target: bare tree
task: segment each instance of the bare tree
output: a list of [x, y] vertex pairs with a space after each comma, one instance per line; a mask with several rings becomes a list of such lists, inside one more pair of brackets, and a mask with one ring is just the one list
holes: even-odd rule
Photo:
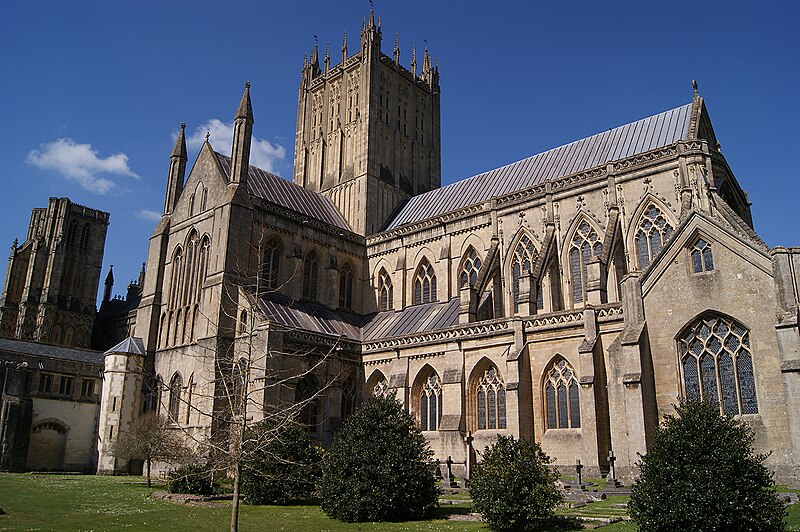
[[153, 413], [148, 413], [131, 422], [129, 428], [114, 441], [111, 448], [111, 452], [115, 457], [127, 460], [142, 460], [146, 463], [147, 477], [147, 486], [151, 487], [151, 466], [154, 461], [172, 462], [191, 461], [193, 453], [181, 435], [170, 429], [168, 420], [163, 416]]
[[[233, 493], [230, 531], [237, 531], [240, 500], [240, 481], [243, 469], [249, 467], [250, 459], [285, 434], [290, 427], [300, 425], [315, 434], [323, 417], [320, 412], [323, 400], [341, 376], [340, 361], [350, 346], [343, 336], [320, 336], [315, 343], [297, 343], [275, 347], [271, 339], [292, 329], [264, 318], [260, 304], [264, 296], [281, 291], [281, 286], [269, 286], [263, 280], [264, 265], [263, 246], [260, 242], [249, 255], [250, 259], [223, 283], [218, 316], [204, 316], [213, 329], [215, 341], [211, 345], [198, 341], [198, 348], [190, 352], [206, 373], [198, 382], [195, 390], [190, 382], [185, 393], [176, 393], [171, 383], [165, 382], [161, 385], [160, 401], [170, 414], [173, 430], [181, 430], [215, 470], [226, 474], [232, 479]], [[188, 421], [192, 416], [202, 420], [202, 425], [210, 427], [210, 431], [200, 433], [190, 430]], [[250, 431], [249, 426], [263, 420], [266, 430]], [[297, 275], [292, 275], [284, 284], [294, 282]], [[186, 412], [185, 417], [178, 419], [180, 412]], [[358, 368], [353, 355], [353, 367]]]

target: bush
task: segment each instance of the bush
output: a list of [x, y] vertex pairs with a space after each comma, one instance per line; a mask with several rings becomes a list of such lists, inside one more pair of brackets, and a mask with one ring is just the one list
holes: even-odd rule
[[368, 399], [359, 411], [348, 418], [325, 459], [320, 490], [323, 511], [330, 516], [348, 522], [381, 521], [398, 521], [424, 518], [437, 505], [438, 495], [433, 472], [432, 453], [425, 439], [412, 418], [394, 398], [381, 397]]
[[167, 489], [170, 493], [175, 493], [201, 495], [210, 495], [214, 493], [216, 487], [213, 478], [213, 473], [208, 467], [197, 464], [189, 464], [172, 471], [168, 474]]
[[249, 504], [278, 504], [282, 505], [311, 498], [314, 494], [317, 482], [321, 475], [322, 452], [310, 439], [303, 428], [296, 426], [285, 429], [281, 429], [265, 421], [255, 425], [248, 431], [243, 446], [243, 453], [246, 458], [243, 462], [240, 483], [240, 491]]
[[753, 452], [753, 433], [743, 422], [720, 415], [718, 405], [701, 402], [688, 402], [677, 406], [677, 416], [667, 416], [649, 451], [639, 462], [640, 478], [633, 488], [628, 511], [641, 531], [712, 530], [738, 531], [751, 530], [783, 530], [784, 508], [776, 497], [772, 481], [772, 473], [762, 464], [767, 456]]
[[469, 483], [469, 490], [474, 510], [481, 514], [493, 530], [526, 530], [548, 525], [554, 514], [554, 508], [563, 499], [555, 484], [559, 474], [548, 465], [551, 461], [538, 444], [532, 444], [525, 440], [515, 440], [513, 436], [498, 437], [494, 445], [486, 447], [482, 457], [482, 462], [474, 466]]

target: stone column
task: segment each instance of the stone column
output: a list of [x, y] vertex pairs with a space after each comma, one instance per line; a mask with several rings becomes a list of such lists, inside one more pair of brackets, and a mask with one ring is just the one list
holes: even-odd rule
[[596, 310], [588, 305], [584, 310], [584, 339], [578, 348], [580, 396], [580, 413], [581, 417], [582, 463], [594, 473], [599, 473], [598, 432], [597, 422], [598, 418], [595, 385], [604, 385], [595, 381], [595, 368], [596, 350], [602, 348], [597, 335]]

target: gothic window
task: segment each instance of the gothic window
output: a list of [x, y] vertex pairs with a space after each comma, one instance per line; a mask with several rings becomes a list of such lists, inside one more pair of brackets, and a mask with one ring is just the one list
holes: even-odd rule
[[393, 309], [393, 290], [391, 278], [386, 270], [382, 268], [379, 273], [378, 279], [379, 301], [379, 310], [384, 311]]
[[463, 287], [468, 284], [475, 287], [482, 262], [475, 249], [471, 246], [470, 246], [463, 260], [459, 280], [459, 288]]
[[79, 246], [81, 251], [86, 251], [88, 246], [89, 240], [89, 234], [90, 228], [88, 223], [85, 223], [83, 226], [81, 231], [80, 244]]
[[70, 222], [67, 233], [66, 244], [67, 248], [74, 248], [77, 236], [77, 222], [73, 220]]
[[189, 216], [193, 216], [194, 215], [195, 207], [195, 195], [193, 192], [190, 197], [189, 206]]
[[270, 290], [275, 290], [278, 286], [278, 279], [281, 253], [281, 249], [276, 239], [270, 239], [267, 243], [264, 249], [262, 268], [262, 284], [265, 289]]
[[640, 268], [647, 267], [672, 234], [673, 230], [672, 226], [668, 223], [664, 214], [659, 208], [652, 204], [646, 208], [639, 223], [635, 236], [635, 245], [638, 263]]
[[343, 308], [352, 309], [353, 303], [353, 271], [348, 262], [341, 267], [339, 274], [339, 306]]
[[425, 257], [423, 258], [417, 270], [414, 281], [414, 304], [429, 303], [437, 300], [437, 295], [436, 276], [432, 266]]
[[506, 429], [506, 400], [504, 383], [498, 371], [493, 365], [486, 369], [477, 385], [476, 393], [477, 415], [477, 430], [494, 429]]
[[353, 413], [355, 412], [357, 393], [356, 379], [351, 375], [345, 381], [342, 389], [341, 404], [341, 420], [343, 421]]
[[313, 433], [317, 433], [318, 415], [318, 404], [317, 397], [319, 390], [315, 379], [313, 375], [307, 374], [298, 382], [295, 392], [295, 402], [299, 409], [298, 422], [305, 426], [308, 432]]
[[442, 391], [441, 380], [437, 374], [431, 373], [424, 381], [422, 385], [419, 398], [420, 426], [421, 430], [426, 431], [434, 431], [438, 430], [441, 420], [442, 398]]
[[248, 320], [248, 316], [247, 311], [243, 309], [240, 314], [239, 330], [239, 334], [243, 334], [247, 332]]
[[749, 332], [744, 326], [732, 319], [715, 314], [709, 314], [696, 320], [678, 340], [678, 348], [683, 376], [685, 398], [697, 400], [701, 398], [710, 403], [718, 404], [722, 413], [729, 415], [752, 414], [758, 413]]
[[527, 235], [523, 235], [514, 251], [512, 262], [513, 295], [514, 305], [514, 312], [518, 312], [520, 303], [520, 279], [524, 276], [530, 275], [534, 263], [537, 255], [533, 242]]
[[308, 254], [304, 260], [303, 296], [304, 298], [313, 300], [317, 299], [318, 280], [319, 260], [316, 252], [313, 251]]
[[573, 368], [564, 358], [559, 356], [550, 365], [545, 375], [544, 395], [545, 399], [546, 429], [581, 428], [580, 414], [579, 387]]
[[192, 373], [189, 378], [186, 390], [187, 392], [186, 407], [187, 405], [185, 423], [188, 425], [191, 419], [192, 408], [193, 390], [195, 385], [194, 380], [194, 374]]
[[202, 194], [201, 207], [201, 211], [205, 211], [207, 208], [207, 204], [208, 190], [207, 188], [203, 188]]
[[169, 394], [169, 401], [168, 408], [170, 419], [174, 422], [178, 422], [178, 417], [180, 408], [182, 381], [180, 374], [176, 372], [170, 381]]
[[390, 394], [389, 385], [388, 381], [385, 377], [381, 376], [376, 383], [372, 390], [372, 395], [375, 397], [388, 397]]
[[178, 306], [177, 301], [178, 295], [180, 291], [181, 272], [183, 259], [183, 251], [180, 246], [176, 248], [174, 253], [171, 268], [171, 278], [170, 289], [169, 308], [175, 308]]
[[569, 254], [569, 261], [571, 276], [573, 295], [573, 302], [578, 303], [585, 301], [587, 273], [587, 265], [592, 258], [599, 256], [602, 252], [602, 244], [595, 230], [584, 220], [578, 227], [570, 245]]
[[713, 259], [711, 245], [700, 237], [691, 249], [691, 255], [694, 273], [701, 273], [714, 271]]

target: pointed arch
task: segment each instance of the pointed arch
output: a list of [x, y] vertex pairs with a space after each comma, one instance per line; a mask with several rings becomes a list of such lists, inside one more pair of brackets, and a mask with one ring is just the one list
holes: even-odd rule
[[381, 266], [376, 282], [378, 290], [378, 311], [385, 311], [392, 310], [394, 305], [393, 285], [391, 277], [385, 268]]
[[[530, 232], [522, 226], [513, 240], [506, 256], [507, 266], [507, 270], [512, 281], [511, 285], [512, 307], [514, 313], [519, 312], [521, 302], [520, 293], [520, 279], [526, 276], [531, 276], [536, 261], [538, 257], [538, 251], [541, 247]], [[540, 307], [539, 302], [542, 293], [541, 286], [537, 291], [537, 307]], [[531, 285], [539, 284], [540, 280], [536, 279], [531, 279]]]
[[373, 396], [378, 397], [388, 396], [390, 394], [389, 381], [381, 370], [375, 369], [367, 380], [364, 392], [364, 397], [369, 397]]
[[628, 249], [633, 251], [633, 262], [639, 270], [646, 268], [651, 263], [670, 237], [678, 223], [672, 211], [665, 202], [652, 193], [646, 193], [631, 217], [627, 233]]
[[199, 210], [196, 210], [198, 214], [206, 210], [206, 199], [205, 188], [201, 180], [196, 185], [195, 191], [192, 197], [199, 201]]
[[192, 410], [192, 405], [195, 383], [194, 377], [194, 373], [191, 373], [187, 382], [186, 391], [186, 414], [185, 421], [186, 425], [190, 425]]
[[581, 428], [580, 407], [580, 392], [577, 376], [571, 364], [560, 354], [556, 354], [547, 365], [542, 376], [542, 390], [545, 430], [575, 428]]
[[312, 300], [317, 300], [318, 290], [319, 264], [319, 257], [316, 251], [312, 250], [305, 256], [304, 261], [303, 293], [303, 297]]
[[169, 396], [168, 411], [171, 421], [175, 423], [179, 423], [179, 416], [181, 399], [182, 385], [183, 387], [182, 380], [180, 373], [176, 371], [171, 378], [169, 388]]
[[569, 298], [573, 305], [582, 303], [586, 301], [587, 264], [593, 259], [600, 256], [603, 250], [602, 235], [604, 234], [601, 227], [586, 213], [581, 211], [573, 220], [562, 247], [562, 262], [565, 271], [569, 272], [570, 293]]
[[270, 238], [264, 247], [262, 255], [261, 273], [262, 285], [263, 289], [268, 290], [275, 290], [278, 288], [280, 271], [280, 262], [283, 250], [283, 246], [279, 237], [276, 235]]
[[716, 311], [707, 311], [700, 314], [684, 326], [676, 337], [677, 348], [684, 399], [702, 399], [710, 403], [719, 405], [721, 413], [728, 415], [758, 414], [758, 406], [752, 350], [749, 328], [734, 318]]
[[485, 430], [501, 430], [507, 428], [506, 409], [506, 390], [503, 376], [496, 364], [484, 356], [473, 368], [468, 381], [467, 419], [472, 431]]
[[442, 405], [442, 385], [440, 376], [430, 364], [425, 364], [422, 369], [418, 372], [412, 391], [412, 397], [415, 402], [417, 422], [422, 431], [438, 431], [441, 423]]
[[171, 263], [170, 285], [169, 294], [169, 308], [173, 309], [178, 306], [177, 302], [178, 296], [180, 292], [181, 270], [183, 262], [183, 246], [178, 244], [173, 252]]
[[304, 426], [309, 433], [317, 433], [319, 420], [319, 386], [316, 378], [313, 374], [308, 373], [299, 380], [295, 389], [295, 403], [298, 407], [298, 422]]
[[458, 269], [458, 287], [459, 289], [467, 285], [477, 288], [477, 282], [482, 264], [482, 260], [476, 249], [470, 244], [463, 254]]
[[340, 417], [343, 422], [346, 419], [355, 412], [358, 394], [357, 391], [357, 385], [355, 376], [349, 375], [345, 380], [342, 386], [341, 397], [341, 408]]
[[426, 257], [423, 256], [417, 268], [413, 278], [413, 300], [414, 304], [428, 303], [437, 301], [437, 279], [435, 271], [433, 267]]
[[353, 301], [354, 271], [352, 266], [348, 260], [339, 268], [339, 308], [353, 309]]

